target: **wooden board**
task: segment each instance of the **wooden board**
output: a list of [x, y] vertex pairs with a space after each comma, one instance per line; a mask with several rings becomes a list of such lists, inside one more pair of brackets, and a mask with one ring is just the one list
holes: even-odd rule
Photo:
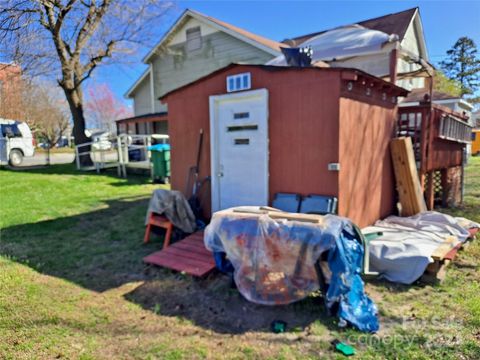
[[409, 137], [399, 137], [391, 140], [390, 145], [391, 155], [395, 174], [397, 189], [399, 195], [399, 199], [402, 207], [402, 216], [410, 216], [427, 210], [425, 201], [416, 166], [411, 138]]
[[432, 257], [435, 260], [443, 260], [449, 252], [455, 248], [460, 245], [461, 247], [461, 242], [454, 236], [450, 236], [433, 252]]
[[203, 241], [203, 231], [195, 233], [180, 241], [175, 243], [163, 250], [151, 254], [143, 259], [145, 263], [164, 267], [198, 277], [204, 276], [210, 272], [215, 268], [215, 264], [212, 253], [205, 248]]

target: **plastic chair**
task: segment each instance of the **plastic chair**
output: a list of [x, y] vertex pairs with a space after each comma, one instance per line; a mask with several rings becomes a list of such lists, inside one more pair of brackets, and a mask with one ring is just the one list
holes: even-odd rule
[[333, 196], [315, 195], [311, 194], [303, 198], [301, 202], [299, 212], [302, 213], [318, 214], [322, 215], [327, 214], [335, 214], [337, 210], [337, 198]]
[[154, 226], [164, 228], [166, 231], [164, 240], [163, 249], [169, 246], [170, 241], [173, 228], [173, 224], [164, 216], [151, 212], [149, 216], [148, 222], [145, 233], [144, 238], [144, 243], [149, 243], [150, 237], [151, 227]]
[[272, 207], [287, 212], [295, 213], [299, 212], [301, 197], [299, 194], [289, 193], [276, 193], [274, 199], [272, 203]]

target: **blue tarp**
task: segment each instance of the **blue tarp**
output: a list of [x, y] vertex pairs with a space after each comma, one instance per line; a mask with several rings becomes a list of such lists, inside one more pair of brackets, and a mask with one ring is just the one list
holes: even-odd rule
[[349, 220], [334, 215], [318, 216], [320, 222], [314, 223], [271, 219], [268, 214], [260, 215], [235, 212], [231, 209], [213, 214], [211, 224], [205, 229], [205, 246], [213, 252], [224, 252], [233, 265], [235, 282], [240, 292], [247, 300], [265, 305], [288, 304], [302, 299], [319, 289], [319, 280], [315, 266], [323, 252], [328, 251], [328, 266], [331, 273], [326, 299], [327, 306], [331, 311], [338, 308], [337, 316], [362, 331], [376, 332], [379, 327], [376, 305], [365, 293], [361, 273], [364, 251], [360, 240]]

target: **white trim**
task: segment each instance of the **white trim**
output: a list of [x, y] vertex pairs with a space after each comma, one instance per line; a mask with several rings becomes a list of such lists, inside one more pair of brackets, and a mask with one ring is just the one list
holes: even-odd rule
[[473, 105], [472, 105], [463, 99], [459, 98], [454, 98], [450, 99], [438, 100], [433, 100], [433, 103], [441, 104], [454, 103], [460, 103], [470, 108], [471, 109], [473, 109]]
[[275, 56], [281, 55], [281, 52], [273, 49], [260, 43], [241, 34], [226, 27], [222, 26], [200, 14], [189, 9], [187, 9], [177, 20], [162, 38], [146, 56], [144, 57], [143, 62], [145, 63], [149, 62], [150, 59], [176, 29], [178, 25], [182, 23], [184, 19], [188, 16], [193, 18], [210, 26], [226, 33], [245, 42], [262, 50]]
[[[473, 106], [469, 103], [464, 100], [465, 99], [455, 98], [451, 98], [453, 99], [433, 100], [434, 105], [435, 104], [440, 104], [438, 105], [453, 103], [461, 103], [473, 109]], [[417, 101], [415, 102], [405, 102], [399, 103], [400, 108], [401, 107], [412, 106], [416, 106], [420, 104], [421, 103]]]
[[264, 151], [266, 164], [266, 169], [265, 184], [266, 194], [265, 205], [268, 205], [269, 187], [269, 140], [268, 136], [269, 132], [269, 109], [268, 102], [269, 96], [267, 89], [258, 89], [248, 91], [232, 93], [220, 95], [214, 95], [209, 97], [210, 135], [210, 152], [211, 174], [211, 203], [212, 213], [218, 211], [220, 208], [220, 188], [217, 175], [218, 173], [217, 165], [219, 161], [218, 154], [218, 145], [219, 137], [217, 124], [218, 118], [218, 104], [222, 101], [231, 99], [248, 98], [261, 96], [264, 99], [266, 108], [266, 133], [267, 139]]
[[135, 89], [146, 77], [150, 72], [151, 71], [150, 67], [143, 72], [139, 79], [138, 78], [132, 86], [125, 92], [124, 97], [125, 98], [131, 98], [131, 94]]
[[[428, 62], [429, 61], [428, 57], [428, 53], [425, 40], [425, 36], [423, 31], [423, 27], [420, 16], [419, 11], [418, 7], [411, 19], [406, 31], [405, 34], [407, 33], [409, 28], [413, 25], [414, 29], [413, 30], [418, 42], [419, 48], [419, 53], [420, 51], [419, 57], [423, 59]], [[402, 43], [404, 42], [405, 38], [406, 37], [404, 37], [401, 42]], [[418, 26], [418, 32], [414, 27]]]
[[151, 112], [154, 113], [155, 111], [155, 96], [154, 91], [155, 93], [154, 84], [154, 80], [153, 63], [150, 63], [149, 65], [150, 85], [150, 89], [151, 107]]

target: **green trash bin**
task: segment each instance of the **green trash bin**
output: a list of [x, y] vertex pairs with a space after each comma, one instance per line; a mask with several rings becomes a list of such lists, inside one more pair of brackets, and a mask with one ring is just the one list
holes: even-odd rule
[[163, 182], [163, 183], [167, 182], [170, 177], [170, 144], [157, 144], [149, 147], [148, 146], [148, 150], [151, 151], [151, 160], [153, 168], [153, 180]]

